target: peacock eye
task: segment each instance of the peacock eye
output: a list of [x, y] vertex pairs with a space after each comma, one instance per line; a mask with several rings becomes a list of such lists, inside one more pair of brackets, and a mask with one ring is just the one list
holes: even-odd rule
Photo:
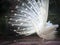
[[12, 20], [12, 18], [8, 19], [11, 20]]
[[14, 10], [11, 10], [11, 12], [14, 12]]
[[17, 8], [15, 9], [19, 8], [18, 4], [15, 8]]
[[27, 8], [24, 10], [29, 10]]
[[22, 7], [23, 6], [26, 4], [22, 3]]
[[18, 14], [15, 13], [14, 15], [16, 16]]
[[14, 26], [14, 24], [11, 25]]
[[18, 27], [18, 31], [20, 28], [21, 27]]
[[16, 32], [16, 30], [13, 31]]
[[23, 25], [23, 23], [20, 23], [20, 25]]

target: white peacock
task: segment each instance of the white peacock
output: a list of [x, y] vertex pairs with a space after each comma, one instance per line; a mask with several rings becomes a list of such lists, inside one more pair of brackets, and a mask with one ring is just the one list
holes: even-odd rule
[[[17, 5], [16, 4], [16, 8], [17, 12], [15, 14], [14, 12], [14, 16], [13, 14], [9, 20], [11, 21], [9, 21], [12, 26], [17, 26], [17, 29], [14, 29], [15, 32], [21, 35], [25, 35], [28, 36], [32, 34], [37, 33], [38, 36], [44, 39], [50, 40], [55, 38], [56, 30], [56, 28], [59, 26], [57, 24], [55, 25], [49, 22], [51, 21], [48, 21], [47, 23], [48, 15], [49, 1], [50, 0], [36, 0], [38, 1], [34, 0], [27, 0], [21, 1], [23, 0], [18, 0], [18, 2], [22, 1], [22, 3]], [[12, 11], [13, 13], [13, 10]]]

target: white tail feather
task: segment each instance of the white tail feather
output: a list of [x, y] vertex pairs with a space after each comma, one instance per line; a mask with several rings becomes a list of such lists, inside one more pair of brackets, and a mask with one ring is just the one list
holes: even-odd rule
[[56, 28], [58, 28], [58, 25], [54, 25], [50, 23], [49, 23], [44, 30], [40, 31], [40, 33], [38, 32], [40, 34], [38, 34], [41, 38], [49, 40], [57, 38], [56, 37], [56, 32], [57, 34]]
[[[15, 31], [16, 32], [20, 34], [21, 35], [26, 35], [27, 36], [32, 34], [37, 33], [38, 36], [45, 39], [51, 39], [55, 38], [55, 35], [53, 35], [57, 32], [55, 31], [58, 26], [59, 25], [53, 25], [53, 24], [48, 22], [47, 24], [48, 13], [49, 1], [50, 0], [37, 0], [37, 3], [36, 0], [25, 0], [28, 2], [26, 3], [27, 2], [22, 2], [22, 5], [17, 5], [16, 10], [17, 8], [17, 13], [16, 13], [13, 15], [11, 15], [10, 21], [9, 21], [12, 26], [16, 26], [17, 28]], [[19, 26], [21, 28], [18, 29]]]

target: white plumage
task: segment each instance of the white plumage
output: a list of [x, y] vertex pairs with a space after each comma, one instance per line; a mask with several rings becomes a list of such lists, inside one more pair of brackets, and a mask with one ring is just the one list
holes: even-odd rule
[[[10, 21], [9, 21], [9, 24], [11, 24], [12, 26], [16, 26], [17, 27], [17, 29], [14, 29], [15, 32], [20, 34], [20, 35], [26, 35], [27, 36], [33, 34], [33, 33], [37, 33], [38, 36], [44, 39], [48, 39], [49, 40], [49, 39], [54, 39], [55, 38], [56, 31], [55, 31], [58, 26], [58, 25], [54, 25], [52, 23], [49, 22], [47, 22], [47, 18], [48, 18], [48, 7], [49, 7], [49, 0], [37, 0], [37, 1], [36, 0], [24, 0], [24, 2], [21, 3], [21, 5], [20, 4], [16, 5], [16, 9], [17, 10], [16, 13], [14, 15], [11, 15], [11, 18], [9, 19]], [[19, 1], [19, 0], [18, 0]], [[21, 1], [21, 0], [20, 1]]]

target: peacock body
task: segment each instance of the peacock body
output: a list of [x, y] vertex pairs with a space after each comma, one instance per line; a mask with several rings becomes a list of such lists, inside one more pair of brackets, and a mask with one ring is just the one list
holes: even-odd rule
[[[13, 30], [17, 33], [21, 35], [23, 35], [27, 36], [35, 33], [40, 37], [46, 39], [50, 40], [48, 39], [54, 39], [55, 37], [56, 31], [57, 33], [56, 28], [59, 26], [57, 24], [55, 25], [49, 22], [51, 21], [48, 21], [47, 23], [48, 15], [49, 1], [50, 0], [18, 0], [19, 3], [20, 4], [16, 5], [15, 9], [16, 7], [16, 12], [12, 15], [9, 16], [8, 23], [10, 25], [15, 28]], [[14, 10], [11, 10], [11, 12], [14, 12]]]

